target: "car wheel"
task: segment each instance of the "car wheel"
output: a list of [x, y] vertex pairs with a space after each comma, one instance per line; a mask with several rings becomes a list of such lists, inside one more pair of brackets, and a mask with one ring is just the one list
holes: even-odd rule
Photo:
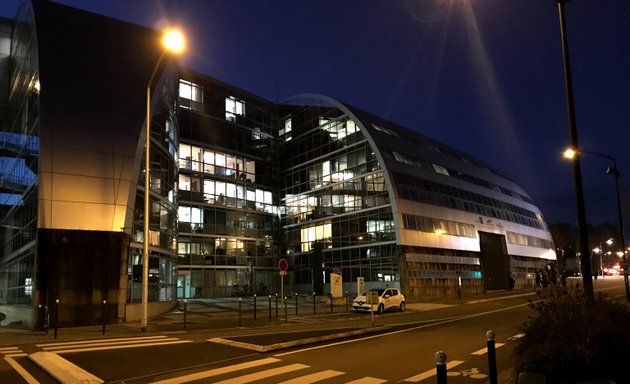
[[399, 309], [400, 312], [404, 312], [405, 310], [405, 302], [401, 302]]
[[377, 313], [380, 315], [381, 313], [382, 315], [384, 311], [384, 307], [383, 304], [380, 304], [377, 309]]

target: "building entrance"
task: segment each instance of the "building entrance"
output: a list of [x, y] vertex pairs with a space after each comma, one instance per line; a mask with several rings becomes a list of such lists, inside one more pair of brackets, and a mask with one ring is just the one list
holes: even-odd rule
[[484, 289], [489, 290], [509, 289], [510, 265], [510, 258], [508, 254], [505, 240], [505, 236], [489, 233], [479, 232], [480, 240], [480, 248], [481, 252], [480, 259], [482, 268]]

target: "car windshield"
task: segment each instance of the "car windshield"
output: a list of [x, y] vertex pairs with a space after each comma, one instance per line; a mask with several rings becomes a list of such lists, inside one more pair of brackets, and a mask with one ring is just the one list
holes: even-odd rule
[[362, 296], [366, 296], [370, 293], [368, 292], [377, 292], [378, 296], [381, 296], [384, 292], [386, 290], [382, 289], [372, 289], [368, 290], [363, 293], [362, 292]]

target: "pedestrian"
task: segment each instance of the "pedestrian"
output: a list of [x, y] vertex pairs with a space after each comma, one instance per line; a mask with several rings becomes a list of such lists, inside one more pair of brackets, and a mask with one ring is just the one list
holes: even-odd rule
[[510, 275], [509, 280], [509, 288], [510, 290], [514, 290], [515, 286], [515, 280], [512, 275], [511, 277]]
[[541, 286], [542, 279], [541, 272], [539, 271], [536, 272], [535, 281], [535, 288], [540, 288]]

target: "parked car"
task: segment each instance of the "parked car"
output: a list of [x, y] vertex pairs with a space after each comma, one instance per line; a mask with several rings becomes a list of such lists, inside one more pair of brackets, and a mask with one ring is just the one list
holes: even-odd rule
[[[381, 314], [387, 311], [405, 311], [405, 298], [402, 292], [395, 288], [387, 288], [385, 289], [375, 289], [369, 290], [356, 297], [353, 302], [352, 307], [353, 311], [358, 312], [368, 312], [372, 309], [376, 313]], [[375, 292], [377, 296], [377, 303], [371, 304], [371, 305], [367, 303], [367, 297], [370, 292]]]

